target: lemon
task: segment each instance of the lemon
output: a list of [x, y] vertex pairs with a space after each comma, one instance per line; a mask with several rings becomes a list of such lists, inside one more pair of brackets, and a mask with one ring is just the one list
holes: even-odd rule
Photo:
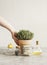
[[10, 44], [8, 44], [8, 48], [13, 48], [13, 46], [10, 42]]

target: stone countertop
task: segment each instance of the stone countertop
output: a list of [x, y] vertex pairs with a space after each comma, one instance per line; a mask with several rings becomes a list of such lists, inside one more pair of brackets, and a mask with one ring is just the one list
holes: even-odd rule
[[[6, 52], [9, 52], [7, 51], [8, 49], [7, 50], [6, 49], [0, 49], [0, 65], [10, 65], [11, 64], [11, 65], [47, 65], [47, 51], [46, 48], [43, 49], [43, 52], [42, 55], [36, 56], [35, 55], [31, 55], [31, 56], [15, 56], [14, 53], [11, 55], [11, 53], [6, 53]], [[4, 53], [5, 52], [5, 53]]]

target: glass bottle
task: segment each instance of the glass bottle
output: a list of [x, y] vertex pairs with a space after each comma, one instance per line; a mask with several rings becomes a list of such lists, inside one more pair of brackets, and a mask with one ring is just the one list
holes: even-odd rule
[[36, 41], [36, 44], [33, 50], [32, 54], [36, 55], [40, 55], [42, 52], [42, 51], [39, 45], [39, 41]]

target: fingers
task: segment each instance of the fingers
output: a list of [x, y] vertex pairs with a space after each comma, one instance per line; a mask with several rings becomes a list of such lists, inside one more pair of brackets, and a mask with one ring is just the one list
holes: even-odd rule
[[19, 44], [19, 42], [17, 38], [15, 37], [14, 36], [14, 41], [15, 41], [18, 46]]
[[16, 38], [17, 34], [15, 31], [12, 35], [12, 37], [17, 45], [19, 45], [19, 40]]
[[14, 34], [15, 38], [17, 35], [16, 31]]

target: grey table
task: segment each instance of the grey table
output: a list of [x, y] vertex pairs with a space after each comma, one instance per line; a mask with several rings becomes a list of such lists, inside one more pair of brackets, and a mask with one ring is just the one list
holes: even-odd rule
[[8, 53], [5, 53], [9, 51], [5, 49], [0, 49], [0, 65], [47, 65], [47, 48], [44, 48], [42, 49], [43, 51], [42, 55], [37, 56], [33, 55], [29, 56], [16, 56], [13, 54], [15, 53], [11, 54], [12, 52], [7, 54]]

